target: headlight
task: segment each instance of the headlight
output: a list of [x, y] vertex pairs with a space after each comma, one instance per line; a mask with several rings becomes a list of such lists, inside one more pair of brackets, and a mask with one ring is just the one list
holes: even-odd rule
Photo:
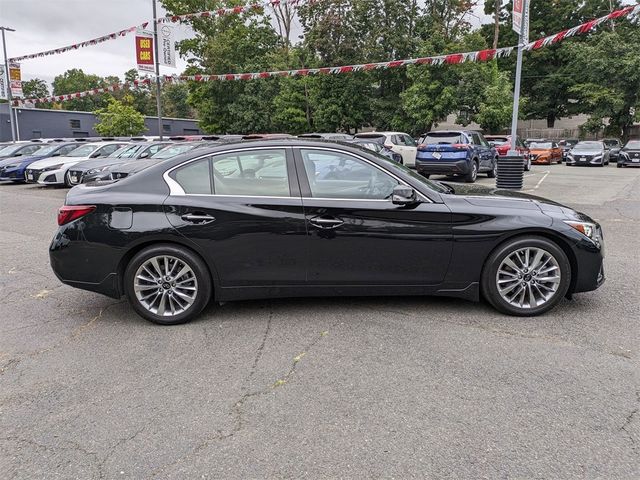
[[585, 222], [573, 221], [565, 220], [565, 223], [581, 233], [591, 239], [595, 241], [596, 225], [589, 222]]
[[49, 166], [42, 169], [42, 171], [47, 171], [56, 170], [62, 167], [64, 165], [62, 164], [57, 164], [55, 165]]

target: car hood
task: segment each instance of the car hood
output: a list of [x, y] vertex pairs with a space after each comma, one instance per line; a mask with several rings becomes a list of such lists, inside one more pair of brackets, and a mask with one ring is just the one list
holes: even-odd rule
[[49, 156], [38, 156], [34, 155], [32, 156], [28, 156], [8, 157], [0, 160], [0, 167], [11, 164], [31, 163], [42, 159], [49, 158]]
[[162, 159], [149, 159], [147, 160], [134, 160], [122, 164], [116, 165], [109, 169], [110, 171], [114, 172], [131, 174], [152, 166], [162, 162]]
[[547, 154], [551, 153], [552, 149], [548, 149], [532, 148], [534, 149], [530, 149], [530, 153], [533, 154], [539, 155], [542, 154]]
[[582, 149], [580, 150], [571, 150], [570, 153], [575, 156], [588, 155], [603, 155], [604, 153], [602, 150], [598, 149]]
[[97, 168], [119, 164], [127, 162], [132, 160], [129, 158], [107, 157], [103, 157], [103, 158], [83, 160], [77, 169], [80, 170], [87, 171], [92, 169]]
[[53, 165], [62, 164], [76, 163], [83, 160], [86, 160], [87, 157], [75, 157], [60, 156], [56, 157], [52, 157], [39, 160], [30, 165], [33, 169], [45, 168]]
[[555, 214], [572, 218], [577, 218], [581, 215], [573, 209], [564, 205], [549, 199], [516, 191], [491, 188], [478, 185], [448, 185], [456, 191], [452, 194], [460, 198], [464, 198], [467, 202], [473, 205], [491, 208], [509, 208], [529, 210], [539, 210], [544, 213]]

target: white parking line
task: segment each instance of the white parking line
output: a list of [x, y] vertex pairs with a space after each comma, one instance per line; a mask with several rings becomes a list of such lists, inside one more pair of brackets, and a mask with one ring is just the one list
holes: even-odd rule
[[550, 172], [550, 170], [546, 170], [548, 171], [545, 171], [543, 176], [542, 177], [533, 188], [528, 190], [529, 191], [534, 191], [538, 189], [549, 174]]

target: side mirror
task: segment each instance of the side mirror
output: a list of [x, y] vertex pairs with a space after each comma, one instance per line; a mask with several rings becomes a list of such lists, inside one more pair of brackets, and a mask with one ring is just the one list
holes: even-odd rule
[[60, 153], [56, 153], [58, 152], [54, 153], [53, 152], [52, 157], [54, 157], [60, 156]]
[[139, 157], [140, 159], [147, 158], [150, 156], [150, 153], [147, 151], [143, 152]]
[[89, 158], [96, 158], [100, 157], [100, 153], [99, 152], [95, 152], [91, 154]]
[[392, 195], [392, 204], [399, 205], [403, 206], [415, 204], [417, 201], [417, 195], [414, 189], [410, 187], [403, 185], [396, 185], [393, 190]]

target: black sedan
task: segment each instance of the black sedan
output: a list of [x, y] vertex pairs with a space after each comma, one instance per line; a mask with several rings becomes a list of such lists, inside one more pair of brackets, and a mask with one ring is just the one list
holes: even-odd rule
[[327, 142], [282, 139], [239, 143], [200, 148], [149, 167], [134, 176], [105, 184], [84, 184], [71, 189], [58, 216], [59, 229], [50, 246], [51, 265], [58, 278], [66, 284], [118, 298], [126, 294], [137, 314], [159, 324], [177, 324], [195, 318], [212, 298], [219, 302], [255, 298], [307, 296], [378, 295], [445, 295], [476, 301], [483, 295], [496, 309], [509, 315], [530, 316], [546, 312], [566, 296], [596, 289], [603, 283], [603, 238], [600, 226], [588, 216], [547, 200], [519, 193], [475, 187], [459, 187], [431, 181], [386, 158], [360, 148]]
[[635, 166], [640, 167], [640, 140], [629, 140], [621, 150], [620, 150], [617, 162], [617, 167], [620, 168], [630, 166]]

